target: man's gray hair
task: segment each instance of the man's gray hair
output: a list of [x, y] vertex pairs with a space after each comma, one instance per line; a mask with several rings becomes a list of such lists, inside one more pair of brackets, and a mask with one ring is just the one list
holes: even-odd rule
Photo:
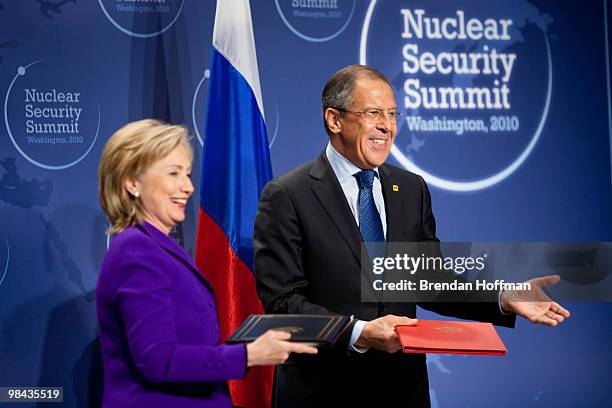
[[[343, 110], [347, 110], [350, 106], [352, 102], [352, 94], [357, 80], [362, 79], [377, 79], [385, 82], [392, 89], [391, 85], [383, 73], [374, 68], [364, 65], [355, 64], [343, 68], [334, 74], [327, 82], [323, 90], [321, 102], [323, 115], [328, 108], [335, 108]], [[331, 134], [324, 116], [323, 118], [324, 126], [328, 134]], [[344, 115], [343, 111], [340, 115]]]

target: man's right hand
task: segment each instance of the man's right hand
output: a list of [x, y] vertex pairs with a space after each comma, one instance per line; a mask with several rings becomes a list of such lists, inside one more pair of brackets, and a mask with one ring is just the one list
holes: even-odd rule
[[402, 316], [387, 315], [366, 323], [359, 338], [355, 343], [356, 347], [372, 348], [391, 353], [398, 352], [401, 348], [398, 337], [395, 331], [395, 325], [413, 325], [417, 324], [418, 320]]

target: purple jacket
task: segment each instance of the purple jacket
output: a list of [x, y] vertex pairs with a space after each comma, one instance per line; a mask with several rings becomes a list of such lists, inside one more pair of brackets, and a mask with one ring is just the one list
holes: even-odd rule
[[244, 377], [246, 372], [246, 351], [244, 345], [221, 345], [213, 292], [190, 258], [178, 244], [151, 225], [144, 223], [138, 226], [128, 228], [114, 237], [102, 265], [97, 287], [97, 310], [104, 367], [104, 407], [170, 407], [174, 408], [205, 407], [231, 407], [226, 380]]

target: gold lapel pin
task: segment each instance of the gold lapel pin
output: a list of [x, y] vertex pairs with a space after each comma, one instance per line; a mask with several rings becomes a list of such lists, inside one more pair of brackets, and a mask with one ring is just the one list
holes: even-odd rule
[[394, 184], [392, 187], [394, 192], [400, 191], [399, 190], [399, 186]]

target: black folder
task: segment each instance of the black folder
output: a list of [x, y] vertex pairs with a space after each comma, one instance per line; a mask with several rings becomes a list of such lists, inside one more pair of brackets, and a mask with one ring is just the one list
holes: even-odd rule
[[228, 343], [240, 343], [253, 341], [258, 337], [271, 329], [288, 332], [292, 335], [289, 341], [311, 344], [317, 346], [332, 346], [344, 329], [348, 326], [350, 320], [349, 316], [331, 315], [250, 315], [226, 341]]

